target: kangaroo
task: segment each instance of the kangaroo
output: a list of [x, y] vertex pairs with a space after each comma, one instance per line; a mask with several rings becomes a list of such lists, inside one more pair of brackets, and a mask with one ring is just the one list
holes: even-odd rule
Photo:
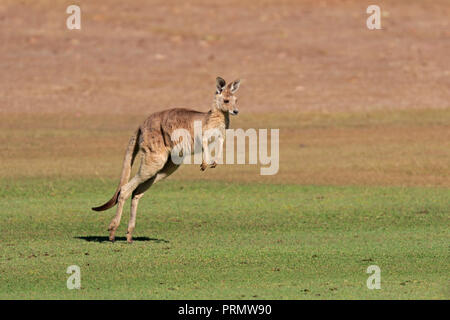
[[[149, 116], [131, 137], [125, 155], [119, 184], [113, 197], [103, 205], [91, 209], [97, 211], [103, 211], [117, 205], [116, 213], [108, 228], [110, 241], [115, 241], [115, 234], [121, 219], [124, 204], [131, 195], [131, 206], [130, 217], [126, 237], [128, 243], [132, 243], [132, 234], [135, 228], [138, 203], [144, 193], [155, 183], [171, 175], [179, 166], [172, 161], [170, 157], [172, 150], [177, 143], [170, 138], [174, 130], [181, 129], [188, 130], [191, 134], [191, 146], [195, 138], [193, 133], [194, 121], [201, 121], [203, 132], [210, 129], [218, 129], [225, 137], [225, 130], [229, 128], [229, 115], [238, 115], [237, 99], [234, 95], [240, 85], [240, 80], [235, 80], [227, 85], [223, 78], [216, 77], [216, 91], [210, 112], [202, 112], [181, 108], [175, 108], [155, 113]], [[202, 172], [208, 167], [213, 168], [217, 166], [216, 162], [211, 162], [207, 139], [202, 138], [202, 163], [200, 167]], [[139, 151], [141, 160], [139, 168], [135, 176], [130, 180], [131, 168]], [[220, 151], [223, 147], [223, 138], [219, 139]], [[191, 147], [192, 153], [195, 149]]]

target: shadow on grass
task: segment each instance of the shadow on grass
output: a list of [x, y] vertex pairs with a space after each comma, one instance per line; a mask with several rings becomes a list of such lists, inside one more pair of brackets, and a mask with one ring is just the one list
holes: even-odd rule
[[[105, 242], [109, 242], [109, 237], [107, 236], [78, 236], [73, 238], [84, 240], [90, 242], [96, 242], [100, 243]], [[133, 241], [150, 241], [158, 243], [169, 243], [169, 241], [163, 239], [159, 239], [146, 237], [133, 237]], [[126, 237], [117, 237], [116, 236], [115, 241], [126, 241]]]

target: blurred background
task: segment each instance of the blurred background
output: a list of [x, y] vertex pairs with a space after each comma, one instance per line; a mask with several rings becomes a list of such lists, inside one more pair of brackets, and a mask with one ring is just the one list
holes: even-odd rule
[[[212, 102], [216, 76], [223, 76], [227, 81], [242, 78], [239, 100], [240, 116], [232, 119], [231, 128], [280, 128], [280, 170], [278, 175], [261, 177], [257, 166], [222, 166], [203, 174], [195, 166], [185, 166], [170, 179], [207, 179], [309, 184], [410, 185], [450, 186], [450, 51], [449, 2], [445, 0], [421, 1], [380, 1], [382, 30], [368, 30], [366, 9], [374, 1], [297, 1], [291, 0], [237, 1], [139, 1], [26, 1], [2, 0], [0, 4], [0, 162], [0, 178], [36, 177], [86, 177], [115, 178], [119, 175], [124, 149], [132, 132], [151, 112], [181, 106], [207, 112]], [[81, 30], [68, 30], [66, 8], [73, 3], [81, 7]]]

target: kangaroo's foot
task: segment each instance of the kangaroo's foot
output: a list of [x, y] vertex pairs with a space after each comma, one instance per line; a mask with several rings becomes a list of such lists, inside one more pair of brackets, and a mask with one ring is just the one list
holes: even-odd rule
[[132, 235], [131, 233], [127, 233], [126, 235], [127, 241], [127, 243], [131, 244], [132, 242], [133, 244]]
[[214, 161], [210, 166], [210, 168], [215, 168], [217, 165], [216, 161]]
[[115, 241], [115, 234], [117, 227], [115, 223], [113, 222], [112, 222], [109, 227], [108, 230], [110, 232], [109, 239], [112, 243], [113, 242]]
[[208, 167], [206, 166], [208, 166], [206, 162], [202, 162], [201, 167], [200, 165], [200, 170], [203, 171]]
[[112, 242], [116, 241], [115, 240], [115, 230], [110, 230], [109, 240]]

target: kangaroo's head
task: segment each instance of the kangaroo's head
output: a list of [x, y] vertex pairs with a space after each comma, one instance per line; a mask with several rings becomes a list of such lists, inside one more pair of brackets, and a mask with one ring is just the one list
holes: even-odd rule
[[236, 80], [232, 82], [227, 85], [224, 79], [220, 77], [216, 77], [216, 82], [215, 107], [223, 112], [227, 112], [233, 115], [237, 115], [239, 112], [237, 106], [237, 99], [234, 95], [239, 88], [240, 80]]

